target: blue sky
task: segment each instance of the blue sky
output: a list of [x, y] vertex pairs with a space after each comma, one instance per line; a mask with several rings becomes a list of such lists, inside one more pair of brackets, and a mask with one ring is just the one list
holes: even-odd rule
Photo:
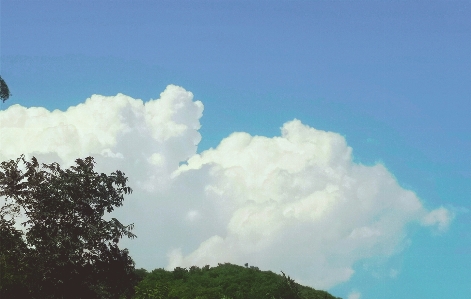
[[[329, 291], [339, 297], [382, 298], [471, 298], [471, 33], [471, 1], [101, 1], [19, 1], [1, 0], [1, 75], [8, 84], [13, 95], [0, 109], [6, 110], [13, 105], [65, 110], [81, 103], [94, 94], [113, 96], [120, 93], [145, 101], [158, 98], [167, 85], [174, 84], [192, 92], [204, 105], [197, 153], [216, 146], [234, 131], [269, 137], [279, 136], [282, 125], [296, 118], [309, 127], [341, 134], [353, 151], [353, 162], [368, 166], [382, 163], [402, 188], [414, 191], [427, 211], [443, 206], [454, 216], [447, 231], [438, 233], [431, 229], [412, 224], [407, 229], [408, 245], [396, 254], [360, 258], [353, 263], [354, 274], [346, 281], [330, 286]], [[394, 268], [397, 274], [389, 275], [388, 268]]]

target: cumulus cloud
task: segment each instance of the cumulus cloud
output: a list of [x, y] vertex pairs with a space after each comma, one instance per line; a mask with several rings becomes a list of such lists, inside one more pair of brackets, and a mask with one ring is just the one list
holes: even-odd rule
[[402, 250], [407, 243], [407, 232], [406, 227], [410, 222], [421, 222], [425, 225], [436, 225], [441, 229], [449, 223], [450, 216], [444, 208], [428, 212], [414, 193], [400, 187], [395, 179], [383, 165], [365, 166], [352, 162], [352, 150], [341, 135], [331, 132], [320, 131], [302, 124], [298, 119], [283, 124], [280, 137], [269, 138], [241, 133], [235, 133], [221, 141], [218, 147], [193, 156], [173, 174], [174, 180], [198, 174], [206, 177], [204, 203], [217, 207], [217, 214], [224, 214], [224, 221], [217, 224], [226, 228], [222, 235], [212, 235], [197, 248], [185, 256], [176, 249], [169, 257], [168, 268], [198, 264], [214, 264], [216, 259], [242, 264], [246, 262], [270, 269], [283, 269], [290, 273], [299, 273], [297, 278], [321, 288], [328, 288], [349, 279], [354, 272], [353, 265], [357, 261], [379, 256], [388, 257]]
[[348, 280], [354, 273], [353, 266], [356, 262], [377, 257], [387, 258], [403, 250], [408, 241], [408, 226], [415, 223], [445, 231], [453, 216], [446, 208], [428, 211], [413, 192], [402, 188], [383, 165], [366, 166], [352, 162], [352, 150], [340, 134], [313, 129], [297, 120], [289, 121], [282, 126], [280, 136], [271, 138], [236, 132], [223, 139], [216, 148], [197, 154], [197, 145], [202, 138], [198, 132], [204, 104], [193, 100], [193, 95], [180, 87], [169, 85], [158, 99], [145, 102], [120, 94], [110, 97], [94, 95], [83, 103], [64, 111], [51, 111], [41, 108], [27, 108], [16, 105], [0, 112], [0, 160], [15, 158], [21, 154], [34, 155], [44, 162], [56, 161], [69, 166], [75, 158], [94, 155], [99, 170], [110, 172], [120, 168], [128, 175], [134, 192], [127, 200], [124, 207], [116, 211], [117, 217], [125, 223], [134, 222], [138, 239], [123, 242], [130, 250], [138, 266], [150, 269], [164, 266], [168, 268], [211, 265], [226, 262], [255, 265], [262, 269], [283, 270], [298, 281], [320, 288], [328, 288]]

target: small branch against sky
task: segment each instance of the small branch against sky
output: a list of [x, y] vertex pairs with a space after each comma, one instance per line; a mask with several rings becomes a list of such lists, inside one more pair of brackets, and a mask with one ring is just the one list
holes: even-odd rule
[[0, 75], [0, 98], [2, 101], [3, 104], [6, 100], [8, 100], [11, 95], [10, 91], [8, 86], [2, 77]]

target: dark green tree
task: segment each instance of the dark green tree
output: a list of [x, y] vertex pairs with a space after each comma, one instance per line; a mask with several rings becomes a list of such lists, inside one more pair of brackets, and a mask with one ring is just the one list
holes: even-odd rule
[[6, 83], [0, 75], [0, 98], [4, 103], [11, 95], [11, 94], [8, 87]]
[[28, 249], [24, 241], [23, 242], [21, 231], [15, 229], [11, 220], [0, 218], [0, 298], [28, 298], [28, 293], [24, 286], [26, 283], [26, 274], [27, 272], [25, 260], [28, 255]]
[[[184, 268], [176, 268], [172, 271], [167, 271], [163, 269], [156, 269], [147, 275], [140, 281], [136, 287], [136, 299], [163, 298], [168, 295], [168, 299], [188, 298], [211, 299], [285, 299], [289, 298], [300, 299], [338, 299], [324, 291], [320, 291], [309, 287], [300, 285], [282, 272], [283, 276], [274, 273], [270, 271], [261, 271], [257, 266], [247, 267], [224, 263], [214, 267], [206, 266], [200, 269], [195, 266], [190, 267], [188, 271]], [[162, 291], [162, 286], [168, 286], [168, 293]]]
[[[122, 237], [134, 238], [133, 225], [123, 225], [117, 219], [105, 220], [104, 215], [113, 211], [115, 207], [121, 206], [125, 195], [133, 192], [127, 185], [127, 179], [121, 171], [114, 172], [110, 175], [95, 172], [93, 158], [77, 159], [75, 165], [64, 170], [56, 163], [40, 165], [34, 157], [29, 162], [22, 155], [19, 159], [2, 162], [0, 166], [0, 196], [6, 200], [0, 210], [0, 265], [1, 269], [0, 298], [15, 298], [14, 294], [20, 290], [27, 293], [27, 298], [118, 298], [125, 295], [131, 295], [130, 290], [135, 279], [134, 263], [127, 250], [119, 248], [118, 243]], [[21, 214], [26, 220], [22, 223], [24, 230], [15, 229], [15, 222]]]
[[298, 285], [293, 279], [288, 276], [287, 277], [283, 271], [281, 271], [282, 275], [283, 275], [282, 279], [278, 285], [276, 293], [277, 293], [277, 298], [282, 299], [302, 299], [302, 298]]

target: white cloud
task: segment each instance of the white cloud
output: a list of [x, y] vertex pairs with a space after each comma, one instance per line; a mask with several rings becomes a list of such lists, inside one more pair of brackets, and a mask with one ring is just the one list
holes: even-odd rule
[[[284, 269], [293, 276], [321, 288], [327, 288], [349, 279], [354, 272], [352, 268], [356, 261], [372, 257], [393, 255], [403, 248], [406, 238], [406, 224], [420, 219], [426, 212], [413, 192], [401, 188], [382, 164], [369, 167], [352, 163], [350, 150], [343, 137], [335, 133], [316, 130], [295, 120], [284, 124], [280, 137], [269, 138], [241, 133], [235, 133], [223, 140], [218, 147], [192, 157], [173, 174], [174, 180], [187, 176], [202, 175], [207, 178], [203, 188], [206, 192], [204, 202], [216, 206], [218, 212], [225, 215], [224, 220], [220, 225], [226, 228], [223, 235], [213, 236], [187, 255], [179, 256], [169, 263], [168, 268], [173, 268], [177, 259], [182, 267], [194, 264], [214, 263], [214, 255], [225, 261], [241, 264], [246, 262], [270, 269]], [[296, 277], [296, 272], [305, 274]]]
[[421, 221], [422, 225], [427, 226], [436, 226], [438, 230], [438, 232], [445, 232], [448, 228], [452, 219], [454, 218], [454, 216], [451, 211], [443, 207], [434, 210], [430, 212], [423, 217]]
[[361, 297], [361, 293], [354, 291], [350, 293], [347, 298], [350, 299], [360, 299]]
[[350, 279], [355, 262], [377, 257], [387, 258], [403, 250], [408, 241], [407, 226], [412, 222], [445, 230], [453, 217], [445, 207], [428, 212], [413, 192], [403, 189], [383, 165], [366, 166], [354, 163], [351, 157], [352, 150], [340, 134], [313, 129], [297, 120], [284, 123], [279, 137], [252, 136], [246, 133], [234, 133], [221, 141], [218, 147], [196, 155], [203, 104], [193, 100], [193, 95], [180, 87], [169, 85], [159, 98], [145, 103], [121, 94], [111, 97], [94, 95], [84, 103], [64, 111], [48, 111], [42, 108], [26, 108], [16, 105], [0, 113], [0, 160], [15, 158], [20, 154], [34, 155], [44, 162], [56, 161], [69, 166], [75, 158], [94, 155], [100, 171], [122, 170], [129, 176], [134, 192], [115, 214], [124, 223], [135, 223], [136, 240], [124, 241], [139, 267], [154, 268], [199, 265], [227, 262], [254, 265], [277, 272], [281, 269], [297, 280], [319, 288], [328, 288]]

